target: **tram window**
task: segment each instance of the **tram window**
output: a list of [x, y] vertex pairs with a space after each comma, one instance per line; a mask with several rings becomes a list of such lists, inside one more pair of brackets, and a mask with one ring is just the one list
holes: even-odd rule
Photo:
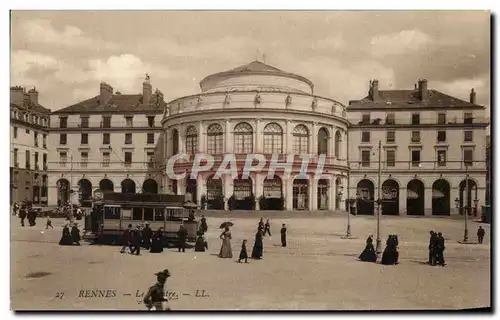
[[114, 219], [119, 220], [120, 218], [120, 208], [118, 207], [105, 207], [104, 210], [104, 218], [107, 219]]
[[134, 207], [132, 210], [132, 220], [143, 220], [142, 217], [142, 208], [138, 207]]
[[155, 208], [154, 211], [154, 221], [163, 221], [165, 220], [165, 216], [164, 209], [162, 208]]
[[153, 219], [153, 210], [155, 209], [151, 208], [144, 208], [144, 220], [147, 221], [152, 221]]

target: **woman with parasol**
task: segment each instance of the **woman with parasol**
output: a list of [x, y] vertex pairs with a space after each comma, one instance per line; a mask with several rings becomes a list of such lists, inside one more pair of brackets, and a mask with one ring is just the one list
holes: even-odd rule
[[222, 240], [222, 244], [219, 255], [220, 258], [232, 258], [232, 254], [231, 241], [230, 243], [231, 237], [231, 232], [229, 231], [229, 227], [234, 225], [233, 224], [232, 222], [225, 222], [220, 225], [220, 229], [224, 229], [225, 230], [221, 233], [220, 238]]

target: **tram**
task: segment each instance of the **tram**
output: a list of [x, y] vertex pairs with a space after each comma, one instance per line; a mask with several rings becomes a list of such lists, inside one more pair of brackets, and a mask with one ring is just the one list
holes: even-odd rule
[[93, 202], [93, 209], [91, 214], [86, 218], [85, 229], [92, 233], [87, 238], [93, 238], [98, 241], [105, 239], [116, 239], [121, 237], [130, 223], [135, 229], [137, 225], [144, 226], [147, 221], [151, 229], [156, 231], [162, 227], [166, 240], [175, 240], [177, 237], [177, 233], [182, 223], [188, 232], [188, 241], [196, 241], [197, 221], [189, 221], [189, 209], [184, 207], [185, 196], [181, 195], [157, 194], [132, 194], [108, 192], [110, 193], [103, 193], [101, 198]]

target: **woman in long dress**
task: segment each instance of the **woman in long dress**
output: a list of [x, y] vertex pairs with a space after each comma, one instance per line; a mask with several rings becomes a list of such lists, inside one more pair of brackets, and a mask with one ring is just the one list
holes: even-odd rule
[[197, 238], [195, 244], [195, 251], [198, 252], [205, 252], [206, 249], [208, 249], [208, 245], [203, 235], [205, 235], [204, 234], [201, 230], [197, 232]]
[[220, 235], [220, 239], [222, 240], [222, 244], [219, 255], [220, 258], [231, 258], [233, 257], [230, 239], [231, 241], [231, 234], [228, 227], [226, 227], [224, 232]]
[[359, 257], [359, 258], [361, 261], [370, 262], [376, 262], [377, 257], [375, 251], [373, 244], [373, 240], [371, 235], [367, 238], [366, 242], [366, 246], [365, 248]]
[[263, 231], [260, 229], [259, 228], [256, 234], [253, 248], [251, 257], [255, 259], [262, 259], [263, 253]]
[[154, 234], [152, 238], [151, 246], [150, 251], [152, 253], [159, 253], [163, 252], [163, 230], [164, 229], [160, 228]]

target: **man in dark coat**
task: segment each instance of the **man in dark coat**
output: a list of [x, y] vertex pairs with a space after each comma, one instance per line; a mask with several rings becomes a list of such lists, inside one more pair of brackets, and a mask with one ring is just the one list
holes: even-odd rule
[[183, 225], [180, 225], [179, 231], [177, 232], [179, 245], [178, 246], [178, 252], [181, 252], [181, 248], [183, 253], [184, 252], [185, 252], [186, 243], [188, 234], [187, 230], [185, 229]]
[[24, 206], [22, 207], [21, 208], [19, 213], [19, 217], [21, 221], [21, 226], [23, 227], [25, 226], [24, 222], [27, 216], [26, 207]]
[[266, 233], [270, 235], [268, 236], [271, 236], [270, 229], [270, 224], [269, 219], [267, 219], [264, 227], [264, 235], [266, 235]]
[[133, 254], [140, 255], [141, 239], [142, 237], [140, 227], [139, 225], [135, 227], [137, 228], [131, 232], [131, 240], [130, 253]]
[[75, 244], [80, 245], [80, 239], [81, 241], [80, 232], [76, 224], [75, 223], [72, 227], [71, 231], [71, 235], [72, 243], [77, 243]]
[[203, 232], [204, 233], [206, 233], [208, 230], [208, 228], [205, 216], [203, 214], [200, 221], [200, 226], [199, 230]]
[[263, 218], [261, 218], [258, 225], [258, 229], [262, 231], [263, 233], [264, 231], [264, 225]]
[[122, 247], [120, 251], [121, 253], [125, 253], [126, 249], [127, 248], [129, 247], [131, 240], [132, 225], [130, 223], [127, 228], [123, 233], [122, 238]]
[[286, 238], [286, 230], [287, 232], [286, 225], [284, 224], [282, 224], [281, 233], [281, 241], [282, 245], [280, 246], [285, 247], [286, 247], [287, 243]]
[[441, 265], [441, 266], [445, 266], [444, 253], [443, 255], [445, 248], [445, 240], [440, 231], [437, 236], [437, 263]]
[[430, 235], [429, 248], [428, 246], [429, 252], [429, 258], [428, 262], [430, 265], [434, 265], [436, 264], [437, 250], [436, 252], [437, 246], [437, 235], [434, 231], [430, 231]]
[[164, 287], [167, 280], [170, 275], [168, 268], [164, 270], [159, 272], [155, 274], [157, 277], [157, 283], [150, 287], [143, 300], [144, 303], [149, 310], [154, 307], [156, 312], [157, 311], [170, 310], [167, 304], [164, 308], [163, 303], [169, 301], [165, 297], [165, 292]]
[[151, 246], [151, 240], [153, 233], [149, 226], [149, 223], [147, 222], [146, 221], [145, 226], [142, 231], [142, 237], [143, 247], [147, 250], [149, 250]]
[[483, 242], [483, 241], [485, 234], [485, 230], [481, 227], [483, 226], [479, 226], [477, 233], [478, 241], [479, 244], [482, 244]]

